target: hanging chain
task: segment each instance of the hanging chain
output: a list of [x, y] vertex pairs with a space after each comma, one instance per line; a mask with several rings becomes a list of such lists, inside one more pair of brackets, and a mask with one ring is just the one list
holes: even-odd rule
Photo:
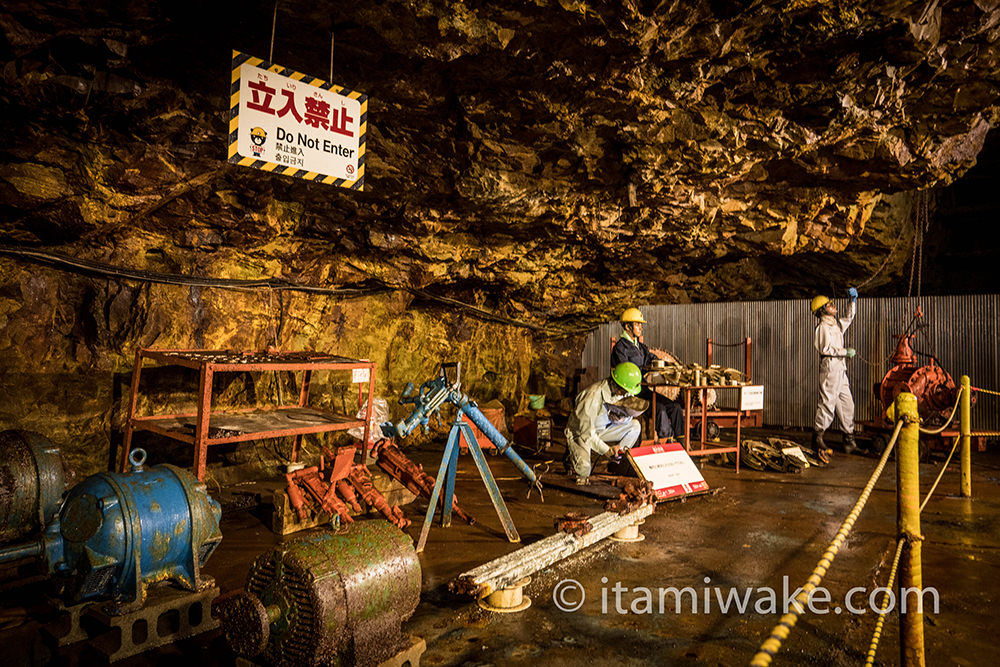
[[[929, 191], [918, 191], [917, 199], [914, 209], [914, 239], [911, 255], [910, 269], [907, 294], [908, 308], [913, 312], [913, 285], [915, 276], [917, 288], [916, 295], [918, 308], [922, 292], [922, 257], [924, 232], [929, 225], [930, 211], [930, 196]], [[906, 227], [904, 226], [892, 250], [875, 273], [857, 287], [863, 287], [872, 281], [882, 270], [886, 266], [896, 247], [901, 240]], [[874, 362], [858, 355], [857, 359], [872, 367], [880, 368], [894, 355], [894, 351], [881, 360]], [[903, 336], [907, 335], [916, 322], [916, 315], [906, 327]]]
[[922, 190], [921, 205], [921, 219], [917, 221], [920, 226], [920, 243], [918, 251], [917, 274], [917, 291], [918, 307], [922, 291], [922, 256], [924, 236], [929, 224], [929, 192]]
[[913, 309], [912, 304], [914, 276], [917, 280], [917, 303], [918, 307], [922, 291], [922, 255], [924, 235], [924, 231], [928, 225], [929, 217], [929, 200], [930, 196], [927, 191], [919, 191], [915, 207], [914, 222], [914, 242], [911, 255], [911, 263], [907, 294], [909, 309]]
[[865, 287], [875, 279], [884, 269], [895, 252], [896, 249], [899, 245], [906, 231], [906, 227], [903, 226], [893, 246], [888, 254], [876, 271], [867, 279], [856, 286], [859, 289]]

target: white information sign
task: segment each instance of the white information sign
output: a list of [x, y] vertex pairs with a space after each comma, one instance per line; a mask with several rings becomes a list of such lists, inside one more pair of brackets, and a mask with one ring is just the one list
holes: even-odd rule
[[238, 164], [355, 189], [362, 189], [367, 119], [367, 96], [234, 51], [231, 107], [229, 160]]
[[741, 409], [745, 411], [748, 410], [763, 410], [764, 404], [764, 389], [763, 385], [746, 385], [741, 388]]
[[369, 382], [370, 378], [370, 368], [356, 368], [352, 370], [352, 383], [360, 383]]
[[654, 491], [658, 501], [707, 490], [708, 485], [698, 469], [680, 443], [664, 443], [632, 448], [628, 451], [629, 458], [642, 478], [653, 483]]

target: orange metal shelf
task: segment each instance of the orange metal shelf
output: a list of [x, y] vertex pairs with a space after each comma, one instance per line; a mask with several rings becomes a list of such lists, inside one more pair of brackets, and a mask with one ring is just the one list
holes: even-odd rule
[[[364, 429], [364, 442], [369, 441], [369, 427], [376, 366], [374, 362], [311, 352], [234, 352], [211, 350], [161, 350], [139, 349], [136, 354], [123, 447], [119, 459], [119, 469], [125, 471], [133, 432], [148, 431], [194, 446], [194, 473], [203, 481], [206, 468], [207, 448], [212, 445], [293, 436], [292, 460], [297, 458], [302, 435], [342, 430], [357, 427]], [[272, 371], [302, 372], [298, 405], [217, 410], [212, 410], [212, 380], [215, 373], [232, 372], [267, 372]], [[164, 365], [178, 365], [199, 371], [198, 408], [196, 412], [168, 415], [136, 415], [140, 374], [145, 360], [152, 360]], [[308, 405], [311, 373], [318, 370], [339, 371], [368, 369], [368, 408], [364, 420], [316, 409]], [[359, 404], [364, 404], [359, 384]]]

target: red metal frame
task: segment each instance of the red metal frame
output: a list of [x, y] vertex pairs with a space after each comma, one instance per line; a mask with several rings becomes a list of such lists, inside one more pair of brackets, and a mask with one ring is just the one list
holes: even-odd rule
[[[742, 405], [742, 392], [741, 392], [737, 411], [709, 411], [704, 409], [708, 389], [742, 389], [741, 385], [719, 385], [711, 386], [703, 385], [701, 386], [684, 386], [680, 388], [684, 395], [684, 420], [685, 424], [684, 447], [689, 456], [699, 456], [730, 453], [736, 453], [735, 469], [738, 474], [740, 463], [741, 426], [742, 419], [738, 418], [743, 414]], [[720, 416], [732, 417], [735, 421], [736, 435], [735, 446], [713, 442], [707, 439], [707, 424], [710, 417], [714, 421]], [[693, 451], [691, 437], [691, 395], [696, 390], [699, 394], [700, 403], [703, 407], [700, 413], [700, 436], [697, 442], [699, 449]]]
[[[710, 411], [710, 419], [721, 428], [732, 428], [739, 425], [751, 427], [759, 427], [763, 426], [762, 411], [745, 411], [741, 410], [737, 412], [729, 411]], [[746, 337], [742, 343], [745, 348], [745, 360], [744, 373], [748, 384], [752, 384], [752, 341], [750, 337]], [[712, 367], [713, 351], [713, 338], [706, 338], [706, 368]]]
[[[127, 472], [128, 458], [133, 433], [138, 430], [150, 431], [171, 439], [194, 445], [194, 473], [203, 482], [206, 468], [208, 447], [212, 445], [280, 437], [294, 437], [291, 459], [297, 461], [302, 435], [362, 427], [365, 444], [370, 440], [370, 425], [376, 366], [374, 362], [312, 352], [293, 352], [277, 351], [240, 353], [199, 349], [141, 349], [137, 351], [122, 449], [119, 453], [118, 469]], [[212, 384], [216, 372], [253, 372], [278, 371], [302, 372], [298, 405], [270, 408], [237, 408], [212, 412]], [[178, 365], [199, 371], [199, 382], [197, 411], [172, 415], [136, 415], [140, 376], [143, 364], [148, 359], [166, 365]], [[308, 400], [313, 371], [351, 370], [369, 368], [367, 411], [363, 422], [356, 418], [322, 411], [309, 407]], [[326, 423], [276, 428], [271, 426], [216, 438], [209, 437], [212, 415], [240, 415], [251, 421], [259, 416], [273, 417], [289, 410], [307, 410]], [[175, 429], [185, 420], [194, 422], [195, 432], [193, 436]], [[359, 382], [359, 407], [363, 395]]]

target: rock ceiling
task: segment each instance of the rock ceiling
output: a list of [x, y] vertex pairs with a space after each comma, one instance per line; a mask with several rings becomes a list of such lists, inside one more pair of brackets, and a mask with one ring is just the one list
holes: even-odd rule
[[330, 30], [335, 34], [333, 81], [370, 95], [367, 180], [360, 193], [230, 165], [225, 161], [231, 49], [268, 58], [273, 3], [60, 3], [11, 1], [1, 8], [4, 135], [0, 172], [1, 242], [130, 269], [225, 278], [271, 278], [329, 288], [402, 289], [423, 300], [455, 299], [490, 314], [538, 326], [577, 327], [612, 317], [625, 299], [641, 303], [791, 297], [869, 277], [892, 255], [873, 287], [901, 273], [909, 260], [913, 192], [949, 185], [973, 165], [990, 128], [1000, 119], [1000, 0], [896, 2], [586, 2], [571, 0], [483, 3], [424, 0], [344, 3], [279, 0], [273, 60], [282, 65], [326, 79], [330, 71]]

